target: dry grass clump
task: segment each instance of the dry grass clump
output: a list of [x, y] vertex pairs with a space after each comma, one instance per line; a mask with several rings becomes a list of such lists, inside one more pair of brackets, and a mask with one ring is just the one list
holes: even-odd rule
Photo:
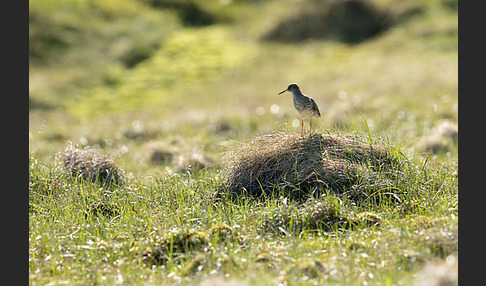
[[254, 138], [254, 140], [229, 154], [231, 165], [228, 169], [226, 182], [224, 188], [230, 195], [235, 196], [249, 195], [255, 197], [279, 196], [283, 195], [293, 198], [304, 198], [310, 195], [316, 196], [329, 192], [345, 195], [353, 200], [362, 200], [368, 198], [374, 191], [382, 189], [392, 189], [393, 183], [396, 177], [400, 172], [400, 162], [391, 152], [390, 148], [383, 143], [358, 134], [315, 134], [310, 137], [305, 137], [295, 134], [278, 132]]
[[424, 243], [427, 247], [429, 252], [435, 256], [445, 259], [447, 256], [452, 255], [457, 253], [458, 249], [458, 234], [457, 229], [453, 229], [453, 231], [439, 231], [439, 232], [431, 230], [424, 232], [428, 234], [424, 238]]
[[458, 125], [447, 120], [445, 120], [436, 125], [430, 132], [429, 134], [421, 138], [416, 145], [417, 149], [427, 152], [431, 152], [435, 154], [441, 153], [445, 153], [450, 151], [457, 145], [458, 141]]
[[456, 258], [452, 258], [445, 260], [431, 261], [426, 263], [424, 267], [419, 271], [414, 280], [414, 286], [451, 286], [458, 285], [458, 263]]
[[114, 161], [100, 150], [95, 148], [89, 147], [81, 149], [75, 148], [70, 144], [61, 152], [57, 154], [57, 158], [61, 163], [66, 171], [68, 171], [73, 177], [82, 179], [87, 181], [99, 183], [104, 186], [117, 185], [121, 184], [122, 182], [121, 174]]
[[212, 162], [212, 160], [206, 156], [202, 150], [190, 150], [187, 148], [183, 148], [171, 146], [163, 142], [155, 141], [150, 141], [144, 145], [145, 153], [147, 153], [147, 163], [151, 165], [166, 166], [171, 168], [175, 172], [184, 172], [188, 171], [195, 172], [202, 170], [210, 166]]

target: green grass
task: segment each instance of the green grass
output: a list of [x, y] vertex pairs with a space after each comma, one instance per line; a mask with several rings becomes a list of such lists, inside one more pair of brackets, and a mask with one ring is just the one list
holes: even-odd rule
[[[147, 281], [171, 283], [196, 283], [216, 277], [263, 285], [286, 281], [292, 284], [305, 283], [307, 279], [321, 283], [361, 284], [364, 280], [378, 286], [401, 282], [407, 284], [413, 281], [413, 275], [426, 264], [441, 261], [454, 264], [457, 259], [457, 175], [449, 168], [442, 166], [426, 166], [407, 171], [409, 177], [401, 187], [406, 193], [399, 203], [389, 198], [378, 203], [371, 200], [358, 206], [350, 200], [332, 195], [301, 204], [279, 199], [263, 201], [248, 199], [236, 203], [216, 201], [213, 196], [221, 182], [215, 172], [185, 173], [146, 179], [133, 179], [121, 188], [105, 189], [94, 183], [78, 181], [57, 168], [43, 165], [32, 156], [30, 160], [29, 255], [30, 281], [35, 284], [66, 281], [77, 284], [114, 283], [143, 284]], [[206, 242], [204, 247], [189, 248], [161, 265], [144, 262], [143, 256], [153, 252], [171, 232], [198, 231]], [[223, 223], [227, 232], [223, 239], [218, 239], [211, 231]], [[326, 224], [339, 219], [341, 224]]]
[[[306, 4], [306, 0], [270, 1], [183, 1], [195, 5], [214, 20], [212, 25], [192, 26], [173, 8], [164, 7], [171, 1], [70, 1], [50, 0], [29, 2], [29, 280], [32, 285], [59, 284], [92, 285], [200, 284], [209, 285], [226, 282], [232, 285], [411, 285], [418, 281], [428, 281], [443, 270], [451, 276], [441, 278], [457, 281], [458, 214], [457, 133], [437, 132], [443, 121], [456, 127], [458, 122], [457, 1], [372, 1], [379, 7], [397, 12], [411, 10], [418, 11], [380, 35], [357, 45], [321, 40], [287, 43], [263, 41], [261, 36], [299, 10], [287, 9]], [[281, 132], [289, 134], [300, 133], [300, 119], [289, 96], [276, 96], [291, 82], [297, 82], [304, 92], [315, 99], [323, 117], [313, 120], [313, 129], [320, 133], [363, 134], [363, 140], [383, 139], [406, 167], [395, 187], [400, 200], [388, 197], [360, 202], [331, 192], [313, 201], [296, 202], [285, 198], [222, 200], [216, 195], [224, 185], [229, 164], [227, 156], [259, 135]], [[115, 163], [123, 177], [124, 185], [105, 186], [73, 177], [56, 160], [56, 155], [71, 144], [78, 148], [97, 147]], [[163, 163], [151, 160], [155, 150], [166, 152], [174, 158]], [[197, 158], [204, 158], [203, 169], [186, 168], [197, 163]], [[169, 256], [161, 263], [149, 259], [158, 255]], [[432, 137], [440, 148], [434, 149], [428, 146]]]

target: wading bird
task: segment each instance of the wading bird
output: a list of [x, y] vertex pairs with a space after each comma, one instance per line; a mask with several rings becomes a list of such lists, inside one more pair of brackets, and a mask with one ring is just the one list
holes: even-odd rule
[[312, 124], [312, 117], [319, 117], [321, 116], [317, 105], [315, 101], [311, 98], [302, 93], [298, 85], [292, 82], [287, 88], [287, 89], [279, 93], [279, 95], [285, 92], [291, 92], [293, 95], [293, 99], [294, 105], [296, 109], [301, 115], [302, 127], [302, 137], [304, 132], [304, 117], [310, 117], [310, 131], [309, 136], [311, 136]]

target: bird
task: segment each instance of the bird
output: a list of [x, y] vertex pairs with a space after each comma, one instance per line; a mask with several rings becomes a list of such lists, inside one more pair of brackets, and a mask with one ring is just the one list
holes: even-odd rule
[[320, 117], [321, 115], [319, 111], [318, 107], [315, 101], [311, 98], [302, 93], [299, 87], [296, 83], [291, 83], [287, 88], [287, 89], [277, 94], [279, 95], [286, 92], [291, 92], [293, 96], [293, 100], [295, 108], [299, 112], [301, 116], [302, 126], [302, 137], [304, 134], [304, 117], [310, 117], [310, 131], [309, 136], [311, 136], [312, 124], [312, 117]]

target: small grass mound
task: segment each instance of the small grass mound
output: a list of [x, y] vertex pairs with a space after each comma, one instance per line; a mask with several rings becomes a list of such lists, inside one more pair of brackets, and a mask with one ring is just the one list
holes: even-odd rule
[[155, 141], [151, 141], [145, 144], [144, 148], [147, 155], [147, 163], [151, 165], [156, 165], [170, 167], [175, 172], [181, 173], [187, 171], [196, 172], [211, 166], [212, 160], [206, 156], [204, 152], [201, 150], [194, 151], [187, 148], [181, 148], [181, 146], [169, 146], [163, 142]]
[[[210, 253], [214, 253], [218, 246], [225, 248], [227, 244], [242, 246], [245, 244], [243, 236], [235, 229], [223, 223], [217, 223], [210, 228], [207, 232], [192, 229], [186, 230], [173, 230], [166, 233], [160, 238], [157, 238], [156, 243], [151, 247], [142, 252], [142, 261], [150, 265], [165, 265], [169, 260], [177, 263], [186, 262], [185, 258], [190, 256], [193, 260], [187, 263], [197, 268], [198, 264], [203, 263], [206, 259], [205, 254]], [[186, 271], [193, 268], [189, 267]]]
[[390, 28], [393, 23], [393, 15], [388, 11], [374, 6], [372, 2], [361, 0], [351, 0], [347, 1], [305, 1], [299, 10], [293, 11], [290, 17], [279, 23], [262, 38], [266, 40], [289, 42], [297, 42], [309, 39], [330, 39], [355, 44], [362, 42]]
[[119, 185], [123, 183], [120, 170], [117, 167], [113, 159], [104, 154], [101, 150], [95, 148], [89, 147], [82, 149], [74, 148], [71, 144], [58, 154], [58, 159], [61, 163], [66, 171], [68, 171], [73, 177], [92, 182], [98, 183], [105, 186]]
[[401, 173], [402, 162], [398, 159], [397, 152], [383, 142], [356, 133], [350, 134], [339, 133], [329, 134], [315, 134], [310, 137], [305, 137], [295, 134], [277, 132], [258, 137], [230, 154], [230, 166], [227, 173], [227, 180], [223, 188], [231, 196], [274, 197], [284, 196], [292, 198], [307, 198], [312, 195], [316, 197], [323, 194], [330, 193], [343, 195], [356, 201], [361, 201], [371, 197], [378, 198], [377, 193], [381, 195], [383, 190], [387, 190], [387, 194], [395, 196], [395, 189], [394, 184]]
[[301, 205], [290, 204], [284, 203], [280, 205], [270, 213], [264, 216], [262, 223], [262, 232], [267, 233], [282, 234], [299, 233], [305, 230], [318, 231], [331, 231], [343, 228], [349, 229], [357, 226], [358, 222], [355, 218], [347, 214], [339, 208], [337, 204], [331, 203], [321, 200], [311, 200]]
[[112, 218], [113, 217], [120, 215], [120, 208], [117, 204], [105, 199], [98, 199], [90, 202], [87, 206], [87, 208], [85, 212], [85, 218], [86, 218], [92, 215], [99, 216], [104, 216]]
[[295, 262], [291, 264], [283, 271], [284, 275], [283, 280], [287, 284], [293, 284], [299, 282], [300, 279], [304, 279], [302, 278], [306, 276], [305, 280], [310, 280], [311, 284], [317, 285], [319, 278], [323, 275], [326, 270], [322, 262], [318, 260], [309, 258], [298, 258]]
[[176, 11], [179, 17], [184, 24], [190, 26], [205, 26], [213, 24], [217, 22], [217, 17], [209, 12], [203, 7], [195, 1], [191, 0], [147, 0], [148, 4], [156, 8], [165, 8], [172, 9]]
[[244, 240], [243, 236], [242, 236], [238, 230], [220, 222], [212, 226], [210, 232], [210, 236], [213, 241], [219, 243], [242, 244], [243, 244]]
[[206, 233], [190, 229], [187, 231], [174, 231], [167, 234], [149, 251], [142, 254], [142, 261], [154, 265], [162, 265], [171, 260], [177, 261], [183, 259], [187, 253], [195, 251], [210, 251], [211, 245]]

